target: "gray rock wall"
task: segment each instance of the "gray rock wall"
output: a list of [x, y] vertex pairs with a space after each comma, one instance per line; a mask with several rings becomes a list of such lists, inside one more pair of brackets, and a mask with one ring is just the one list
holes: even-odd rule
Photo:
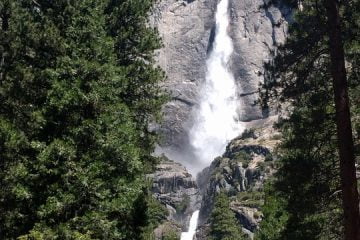
[[166, 158], [167, 157], [163, 156], [160, 163], [158, 164], [154, 173], [153, 173], [146, 176], [152, 181], [152, 186], [151, 190], [155, 198], [167, 208], [168, 212], [168, 216], [167, 220], [176, 224], [185, 231], [188, 225], [191, 215], [195, 210], [200, 208], [201, 196], [195, 180], [182, 165]]
[[278, 45], [284, 43], [287, 31], [287, 20], [290, 16], [290, 10], [281, 4], [264, 7], [266, 1], [262, 0], [233, 0], [231, 3], [231, 10], [232, 26], [230, 30], [234, 46], [234, 53], [232, 59], [231, 68], [238, 86], [238, 91], [241, 101], [239, 104], [239, 116], [242, 121], [250, 121], [268, 117], [267, 112], [262, 110], [261, 107], [255, 104], [259, 97], [257, 92], [259, 88], [259, 84], [264, 81], [264, 63], [271, 59], [270, 53], [274, 51]]
[[207, 48], [209, 47], [211, 29], [214, 24], [214, 13], [216, 6], [216, 0], [196, 0], [192, 1], [174, 0], [162, 0], [156, 8], [152, 18], [152, 22], [159, 32], [163, 42], [164, 46], [158, 53], [158, 63], [166, 73], [167, 79], [164, 86], [171, 96], [171, 101], [164, 108], [164, 121], [160, 129], [161, 132], [164, 137], [163, 146], [182, 152], [183, 146], [188, 142], [187, 135], [187, 130], [191, 124], [190, 117], [192, 109], [198, 102], [199, 84], [205, 79], [206, 69]]
[[245, 132], [241, 136], [234, 139], [229, 143], [223, 156], [215, 159], [208, 168], [204, 169], [198, 176], [197, 182], [202, 196], [202, 200], [200, 212], [199, 227], [197, 233], [197, 240], [204, 240], [209, 239], [210, 216], [213, 209], [216, 194], [220, 192], [226, 192], [230, 199], [230, 207], [241, 226], [243, 232], [251, 236], [258, 228], [263, 216], [261, 209], [264, 203], [264, 182], [268, 180], [275, 172], [276, 157], [273, 153], [276, 146], [280, 143], [281, 135], [278, 130], [271, 127], [278, 119], [274, 116], [252, 126], [249, 131]]
[[[211, 46], [215, 31], [214, 16], [218, 0], [161, 0], [155, 9], [151, 19], [153, 25], [157, 27], [162, 38], [164, 46], [158, 53], [158, 62], [167, 74], [167, 81], [163, 84], [170, 94], [171, 100], [164, 108], [164, 122], [157, 128], [164, 137], [158, 152], [164, 152], [171, 158], [181, 162], [191, 161], [192, 156], [185, 155], [189, 147], [188, 132], [192, 125], [192, 117], [199, 98], [198, 94], [201, 83], [205, 80], [207, 55], [211, 50]], [[260, 83], [264, 81], [264, 63], [270, 59], [270, 53], [276, 49], [276, 45], [283, 43], [287, 32], [287, 20], [291, 11], [280, 3], [266, 8], [261, 8], [268, 0], [230, 0], [231, 14], [231, 25], [229, 30], [233, 39], [234, 51], [230, 65], [238, 86], [238, 93], [240, 97], [238, 109], [239, 119], [246, 122], [267, 117], [267, 111], [263, 111], [255, 102], [259, 99], [257, 92]]]

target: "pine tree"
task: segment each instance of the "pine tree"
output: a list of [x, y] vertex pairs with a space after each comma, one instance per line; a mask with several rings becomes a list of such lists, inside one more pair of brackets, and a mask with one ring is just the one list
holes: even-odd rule
[[215, 198], [214, 207], [211, 214], [210, 219], [211, 226], [210, 227], [210, 233], [211, 239], [216, 240], [239, 240], [244, 239], [240, 228], [241, 226], [237, 221], [234, 214], [230, 208], [230, 204], [228, 196], [224, 192], [220, 192]]
[[285, 208], [286, 206], [286, 200], [274, 190], [272, 183], [267, 183], [265, 187], [265, 191], [266, 195], [265, 200], [265, 204], [261, 210], [262, 210], [265, 219], [261, 223], [260, 228], [255, 234], [255, 239], [260, 240], [270, 240], [281, 239], [281, 235], [282, 235], [285, 228], [285, 225], [288, 219], [288, 213]]
[[[0, 71], [0, 168], [0, 236], [5, 239], [141, 239], [142, 234], [152, 222], [146, 181], [144, 175], [155, 162], [150, 155], [154, 147], [155, 135], [147, 130], [147, 124], [157, 116], [163, 99], [157, 83], [163, 78], [162, 72], [153, 66], [153, 50], [160, 45], [155, 32], [146, 26], [146, 15], [152, 5], [153, 1], [145, 1], [132, 12], [125, 11], [134, 1], [119, 1], [116, 6], [111, 1], [81, 0], [61, 1], [1, 1]], [[124, 20], [119, 38], [111, 33], [112, 21]], [[148, 46], [146, 42], [132, 42], [129, 36], [118, 39], [130, 33], [136, 39], [148, 39], [153, 44]], [[118, 11], [123, 11], [124, 15], [117, 15]]]
[[325, 4], [327, 14], [329, 43], [331, 62], [331, 69], [333, 81], [334, 94], [336, 110], [337, 132], [339, 149], [342, 196], [343, 199], [344, 213], [345, 239], [350, 240], [360, 240], [360, 227], [359, 194], [357, 189], [356, 170], [355, 166], [354, 145], [353, 141], [349, 102], [347, 76], [345, 65], [345, 60], [343, 43], [341, 33], [342, 29], [341, 24], [341, 19], [339, 11], [339, 3], [334, 0], [327, 0]]
[[[284, 136], [283, 143], [279, 146], [278, 153], [280, 166], [275, 176], [271, 191], [266, 192], [264, 211], [264, 219], [260, 226], [260, 239], [340, 239], [343, 233], [341, 224], [342, 214], [339, 190], [340, 189], [338, 156], [334, 150], [337, 146], [335, 126], [333, 119], [335, 108], [328, 104], [332, 98], [327, 89], [319, 90], [315, 93], [305, 96], [289, 118], [281, 123], [281, 128]], [[267, 231], [274, 233], [264, 236]], [[272, 222], [277, 222], [276, 226]]]
[[[336, 111], [334, 104], [334, 91], [339, 87], [331, 83], [333, 69], [332, 60], [330, 56], [330, 47], [333, 43], [328, 36], [335, 30], [328, 23], [329, 17], [323, 14], [327, 11], [326, 5], [327, 1], [301, 1], [303, 9], [295, 13], [293, 22], [290, 26], [290, 36], [286, 44], [280, 47], [274, 62], [270, 64], [270, 80], [266, 82], [265, 89], [272, 88], [270, 95], [268, 91], [264, 96], [271, 96], [292, 104], [293, 110], [289, 119], [285, 120], [281, 127], [285, 137], [280, 150], [280, 166], [274, 186], [275, 192], [272, 196], [285, 203], [285, 210], [288, 218], [281, 228], [281, 236], [273, 239], [337, 239], [342, 238], [344, 229], [341, 224], [347, 228], [355, 222], [343, 221], [344, 217], [340, 199], [342, 195], [345, 203], [344, 187], [341, 191], [340, 176], [340, 164], [338, 153], [333, 150], [338, 148], [337, 142]], [[343, 20], [341, 24], [346, 57], [350, 66], [356, 66], [359, 54], [357, 33], [359, 29], [358, 18], [359, 1], [349, 1], [345, 4], [341, 5], [339, 13]], [[359, 71], [357, 67], [347, 68], [351, 85], [350, 94], [355, 102], [357, 98], [352, 92], [360, 85], [355, 76], [359, 76]], [[297, 5], [297, 1], [288, 1], [293, 8]], [[268, 224], [270, 219], [265, 218], [263, 225]], [[356, 112], [356, 107], [352, 107], [353, 112]], [[354, 171], [354, 161], [351, 165]], [[354, 209], [353, 214], [359, 214]], [[350, 181], [354, 187], [354, 180]], [[355, 115], [353, 120], [358, 119]], [[340, 124], [346, 121], [343, 119]]]

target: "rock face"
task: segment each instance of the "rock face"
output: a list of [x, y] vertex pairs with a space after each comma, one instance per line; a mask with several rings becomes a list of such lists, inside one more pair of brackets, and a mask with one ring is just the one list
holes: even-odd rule
[[209, 46], [211, 29], [214, 25], [214, 12], [216, 7], [217, 1], [213, 0], [190, 0], [186, 1], [180, 0], [161, 0], [157, 5], [152, 18], [153, 25], [158, 29], [163, 42], [164, 46], [158, 53], [158, 62], [167, 75], [167, 81], [163, 84], [171, 96], [171, 100], [164, 108], [164, 121], [160, 129], [160, 131], [164, 137], [162, 145], [165, 149], [167, 147], [180, 153], [184, 152], [183, 149], [188, 142], [187, 135], [187, 130], [190, 125], [189, 118], [193, 108], [197, 103], [199, 88], [199, 84], [205, 79], [206, 67], [207, 50]]
[[264, 194], [263, 189], [264, 181], [270, 177], [274, 172], [274, 157], [272, 153], [275, 146], [280, 142], [281, 136], [272, 126], [277, 117], [271, 117], [264, 121], [254, 124], [256, 127], [245, 132], [239, 137], [230, 142], [223, 156], [217, 158], [212, 162], [211, 166], [205, 169], [198, 177], [198, 183], [203, 197], [202, 201], [199, 234], [197, 238], [199, 240], [208, 238], [209, 218], [213, 207], [215, 195], [221, 191], [227, 192], [230, 197], [231, 202], [230, 206], [239, 222], [246, 232], [250, 235], [257, 229], [262, 218], [261, 207], [264, 201]]
[[199, 208], [200, 201], [201, 197], [200, 197], [196, 182], [183, 166], [170, 160], [163, 156], [161, 163], [157, 167], [156, 172], [147, 176], [153, 181], [152, 190], [153, 196], [165, 206], [168, 210], [168, 221], [175, 223], [183, 229], [187, 227], [192, 212]]
[[290, 17], [291, 11], [281, 3], [267, 6], [267, 0], [233, 0], [231, 3], [231, 14], [232, 26], [230, 30], [234, 45], [234, 55], [233, 53], [231, 68], [238, 86], [239, 93], [241, 98], [241, 102], [239, 108], [239, 116], [242, 121], [251, 121], [268, 117], [268, 112], [255, 104], [258, 100], [258, 93], [259, 84], [264, 81], [264, 63], [268, 62], [271, 58], [270, 53], [274, 51], [278, 45], [284, 43], [287, 31], [287, 22]]
[[[152, 25], [157, 28], [163, 40], [164, 47], [158, 53], [158, 63], [164, 70], [168, 77], [164, 85], [170, 94], [172, 100], [163, 108], [164, 120], [158, 130], [164, 136], [159, 152], [164, 152], [171, 158], [180, 162], [192, 161], [192, 156], [185, 156], [189, 147], [188, 132], [192, 125], [199, 97], [199, 87], [205, 79], [207, 57], [212, 48], [215, 32], [214, 16], [218, 0], [163, 0], [158, 3], [151, 18]], [[234, 52], [232, 56], [230, 67], [238, 86], [239, 104], [238, 108], [239, 120], [244, 121], [249, 121], [266, 118], [269, 114], [254, 103], [259, 99], [257, 91], [260, 83], [264, 81], [264, 63], [270, 59], [270, 53], [274, 51], [277, 45], [283, 43], [286, 35], [287, 27], [287, 21], [290, 15], [290, 10], [281, 3], [264, 7], [268, 0], [230, 0], [231, 25], [229, 29], [234, 45]]]
[[[230, 0], [230, 23], [229, 32], [233, 42], [234, 48], [229, 67], [236, 81], [239, 100], [237, 111], [239, 119], [255, 130], [246, 132], [243, 136], [233, 140], [228, 146], [224, 155], [218, 158], [200, 174], [197, 184], [180, 164], [166, 160], [160, 164], [156, 172], [151, 176], [154, 180], [153, 190], [154, 196], [164, 204], [170, 212], [168, 220], [178, 223], [182, 228], [186, 226], [192, 211], [199, 208], [200, 194], [202, 197], [200, 226], [198, 240], [207, 239], [208, 229], [208, 218], [211, 211], [215, 194], [223, 189], [231, 194], [231, 208], [242, 225], [250, 235], [256, 229], [261, 218], [262, 188], [264, 180], [273, 173], [271, 151], [280, 140], [271, 126], [277, 114], [273, 109], [263, 109], [257, 104], [259, 86], [264, 80], [264, 63], [268, 62], [276, 48], [285, 41], [288, 20], [290, 21], [291, 11], [279, 0], [277, 4], [269, 4], [270, 0]], [[164, 120], [156, 129], [162, 136], [163, 141], [159, 143], [158, 154], [164, 153], [170, 158], [186, 165], [190, 165], [194, 158], [191, 154], [188, 133], [193, 125], [200, 98], [199, 90], [206, 77], [206, 60], [211, 51], [215, 35], [215, 11], [219, 0], [160, 0], [156, 6], [150, 19], [152, 25], [158, 29], [163, 41], [164, 46], [157, 54], [157, 61], [168, 77], [163, 86], [169, 93], [171, 100], [163, 108]]]
[[198, 176], [196, 182], [194, 179], [181, 164], [175, 162], [163, 156], [154, 173], [147, 176], [153, 180], [152, 190], [153, 196], [163, 204], [168, 209], [168, 216], [167, 221], [161, 224], [155, 231], [156, 239], [162, 239], [165, 233], [170, 230], [175, 231], [178, 235], [182, 231], [186, 231], [192, 213], [196, 210], [201, 209], [197, 236], [197, 240], [203, 240], [208, 239], [209, 229], [209, 217], [212, 211], [215, 197], [220, 191], [224, 191], [229, 194], [231, 203], [229, 207], [234, 213], [245, 233], [251, 236], [258, 227], [262, 217], [261, 207], [264, 201], [264, 196], [263, 187], [264, 183], [274, 172], [274, 162], [276, 159], [272, 153], [277, 144], [280, 142], [281, 136], [277, 130], [273, 128], [273, 124], [277, 121], [277, 117], [273, 116], [268, 118], [248, 123], [248, 130], [228, 144], [226, 151], [222, 156], [215, 159], [210, 166], [202, 171]]

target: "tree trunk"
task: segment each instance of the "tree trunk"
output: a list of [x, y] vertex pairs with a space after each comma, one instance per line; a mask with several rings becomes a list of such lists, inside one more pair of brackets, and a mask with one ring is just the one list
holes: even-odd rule
[[343, 45], [341, 37], [341, 28], [339, 10], [339, 5], [337, 0], [325, 0], [328, 21], [331, 63], [331, 69], [333, 81], [336, 111], [337, 131], [339, 151], [340, 161], [340, 168], [342, 195], [344, 212], [345, 240], [360, 240], [360, 223], [359, 198], [357, 188], [354, 148], [350, 115], [348, 92]]

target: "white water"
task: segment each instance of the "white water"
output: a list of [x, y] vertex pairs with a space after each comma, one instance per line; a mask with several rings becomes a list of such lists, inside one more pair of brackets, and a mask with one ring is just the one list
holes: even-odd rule
[[193, 240], [194, 234], [195, 236], [198, 221], [199, 215], [199, 210], [198, 210], [193, 213], [191, 218], [190, 221], [188, 232], [183, 232], [181, 235], [181, 240]]
[[228, 34], [229, 20], [229, 0], [221, 0], [217, 7], [216, 18], [216, 33], [212, 51], [207, 61], [207, 71], [206, 80], [201, 89], [200, 106], [194, 114], [196, 116], [195, 123], [190, 131], [190, 143], [194, 149], [195, 159], [192, 172], [198, 172], [209, 165], [214, 158], [223, 154], [228, 142], [240, 134], [244, 128], [237, 120], [237, 115], [236, 110], [239, 102], [236, 96], [236, 86], [233, 75], [229, 70], [228, 66], [231, 55], [233, 52], [233, 45], [232, 40]]

